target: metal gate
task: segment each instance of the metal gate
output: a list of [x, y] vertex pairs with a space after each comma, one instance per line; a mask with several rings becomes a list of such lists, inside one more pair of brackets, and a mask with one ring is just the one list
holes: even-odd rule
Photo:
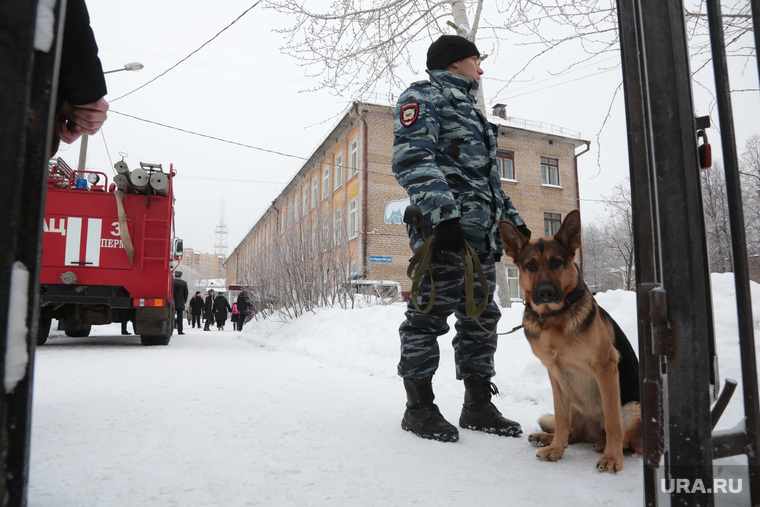
[[[0, 82], [3, 87], [0, 103], [0, 173], [3, 179], [0, 188], [0, 235], [3, 239], [0, 253], [0, 378], [6, 380], [6, 358], [11, 354], [18, 358], [25, 348], [27, 354], [25, 368], [22, 360], [14, 361], [24, 375], [13, 388], [2, 388], [3, 400], [0, 409], [0, 453], [2, 460], [0, 491], [3, 505], [16, 506], [26, 505], [29, 462], [29, 433], [31, 422], [31, 401], [34, 349], [39, 309], [39, 265], [46, 179], [46, 166], [50, 148], [49, 134], [53, 116], [51, 105], [57, 86], [57, 56], [60, 51], [60, 39], [56, 37], [48, 53], [33, 50], [37, 2], [25, 0], [3, 0], [0, 4]], [[58, 21], [64, 17], [66, 0], [60, 0], [56, 8]], [[29, 282], [19, 283], [25, 276], [13, 277], [14, 273], [27, 273]], [[26, 342], [21, 344], [23, 331], [17, 331], [26, 325]], [[62, 33], [60, 21], [54, 32]], [[8, 308], [18, 308], [17, 312], [11, 313]], [[9, 331], [9, 320], [14, 330]]]
[[[683, 4], [681, 0], [617, 0], [625, 95], [635, 237], [639, 342], [642, 385], [642, 413], [644, 440], [644, 480], [646, 505], [714, 505], [713, 459], [743, 454], [747, 456], [750, 504], [760, 507], [760, 453], [758, 388], [744, 220], [720, 6], [719, 0], [707, 0], [708, 15], [727, 188], [739, 327], [745, 427], [714, 435], [713, 428], [737, 384], [728, 380], [720, 398], [713, 330], [712, 309], [699, 173], [697, 130], [707, 126], [707, 118], [695, 118]], [[703, 488], [678, 488], [663, 496], [663, 481], [679, 480], [686, 484], [703, 484]], [[757, 46], [760, 10], [760, 0], [751, 0]]]

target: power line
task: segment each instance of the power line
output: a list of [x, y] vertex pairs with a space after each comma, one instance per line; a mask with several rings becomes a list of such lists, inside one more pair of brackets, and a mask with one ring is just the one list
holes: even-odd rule
[[140, 86], [114, 99], [110, 100], [110, 102], [114, 102], [131, 94], [143, 88], [152, 83], [180, 65], [202, 49], [218, 37], [259, 4], [263, 0], [258, 0], [257, 2], [247, 9], [234, 20], [221, 30], [215, 35], [185, 57], [169, 68], [162, 73]]
[[305, 157], [299, 156], [259, 147], [235, 141], [233, 141], [177, 127], [151, 120], [113, 110], [109, 110], [109, 112], [144, 122], [185, 133], [226, 143], [282, 156], [302, 160], [309, 160]]
[[[151, 124], [193, 135], [221, 142], [255, 150], [304, 161], [308, 161], [312, 157], [305, 157], [259, 147], [235, 141], [233, 141], [169, 125], [113, 110], [109, 110], [109, 112]], [[570, 197], [546, 196], [535, 194], [516, 192], [510, 192], [510, 195], [516, 195], [528, 197], [546, 197], [563, 200], [594, 202], [608, 202], [604, 199], [594, 199]], [[282, 182], [263, 181], [240, 179], [226, 178], [215, 176], [213, 177], [208, 177], [209, 180], [222, 182], [228, 182], [278, 184], [287, 184]], [[392, 173], [385, 172], [360, 168], [354, 168], [358, 172], [363, 172], [367, 174], [373, 174], [390, 177], [395, 177]], [[316, 164], [319, 166], [328, 166], [335, 167], [337, 164], [326, 162]], [[197, 176], [183, 177], [189, 179], [203, 180], [208, 178]], [[348, 166], [341, 165], [342, 168], [347, 168]]]

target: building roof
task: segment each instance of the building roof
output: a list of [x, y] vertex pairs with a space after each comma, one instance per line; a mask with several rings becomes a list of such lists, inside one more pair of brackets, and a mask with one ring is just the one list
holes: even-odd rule
[[513, 117], [503, 117], [495, 115], [488, 115], [489, 122], [499, 126], [500, 130], [512, 131], [516, 131], [525, 136], [571, 143], [576, 148], [587, 145], [591, 142], [580, 138], [580, 132], [574, 131], [558, 126], [549, 123]]

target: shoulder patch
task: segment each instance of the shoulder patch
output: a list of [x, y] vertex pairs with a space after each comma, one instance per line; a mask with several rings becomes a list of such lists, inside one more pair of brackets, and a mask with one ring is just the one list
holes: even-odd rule
[[408, 127], [413, 125], [419, 116], [419, 104], [416, 102], [409, 102], [400, 107], [400, 121], [403, 126]]

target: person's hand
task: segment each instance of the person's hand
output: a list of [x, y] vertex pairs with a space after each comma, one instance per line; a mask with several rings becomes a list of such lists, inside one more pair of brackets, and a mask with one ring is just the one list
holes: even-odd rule
[[432, 244], [432, 249], [434, 253], [438, 253], [444, 250], [450, 250], [458, 252], [464, 248], [465, 242], [459, 218], [455, 218], [442, 222], [434, 228], [433, 233], [435, 237]]
[[57, 118], [56, 125], [56, 129], [61, 140], [69, 144], [73, 142], [83, 134], [92, 135], [98, 131], [106, 120], [109, 106], [106, 100], [102, 97], [97, 101], [91, 104], [79, 105], [70, 105], [66, 100], [62, 105]]
[[532, 238], [531, 237], [531, 232], [527, 227], [527, 226], [523, 224], [523, 225], [517, 227], [518, 231], [519, 231], [528, 239]]

